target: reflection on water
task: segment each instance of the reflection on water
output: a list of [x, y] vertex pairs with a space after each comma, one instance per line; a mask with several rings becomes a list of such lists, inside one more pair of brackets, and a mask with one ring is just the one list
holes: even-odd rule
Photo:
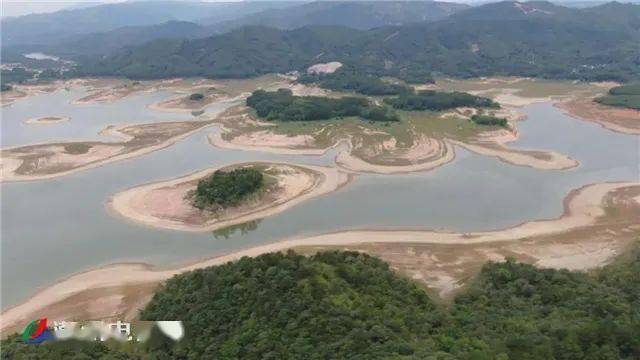
[[248, 234], [248, 233], [257, 229], [259, 224], [262, 220], [258, 218], [257, 220], [249, 221], [244, 223], [233, 225], [220, 229], [213, 231], [212, 234], [215, 239], [229, 239], [233, 235], [239, 235], [243, 236]]
[[[300, 204], [282, 213], [263, 219], [259, 222], [216, 233], [196, 233], [154, 229], [108, 214], [105, 205], [110, 196], [118, 192], [141, 184], [174, 178], [206, 168], [248, 161], [281, 161], [319, 165], [334, 165], [335, 149], [322, 156], [277, 155], [259, 152], [217, 149], [210, 146], [206, 138], [208, 130], [199, 132], [163, 150], [51, 180], [0, 185], [2, 192], [2, 308], [10, 306], [33, 293], [35, 289], [76, 272], [116, 262], [141, 261], [160, 266], [169, 266], [282, 239], [356, 228], [430, 228], [462, 231], [487, 230], [511, 226], [532, 219], [557, 217], [562, 211], [562, 199], [570, 190], [593, 182], [638, 180], [638, 136], [625, 135], [603, 130], [597, 124], [571, 119], [549, 104], [537, 104], [524, 108], [531, 118], [518, 124], [522, 137], [513, 145], [524, 148], [540, 148], [559, 151], [580, 161], [580, 167], [566, 171], [541, 171], [525, 167], [519, 167], [457, 149], [455, 161], [434, 171], [390, 176], [380, 175], [360, 175], [350, 184], [333, 193]], [[105, 117], [103, 112], [114, 107], [123, 113], [131, 104], [121, 101], [95, 107], [96, 116]], [[9, 131], [3, 131], [3, 138], [22, 138], [18, 127], [9, 127]], [[58, 138], [74, 138], [75, 131], [61, 126]], [[39, 100], [26, 99], [14, 105], [40, 107]], [[65, 102], [77, 97], [68, 93]]]

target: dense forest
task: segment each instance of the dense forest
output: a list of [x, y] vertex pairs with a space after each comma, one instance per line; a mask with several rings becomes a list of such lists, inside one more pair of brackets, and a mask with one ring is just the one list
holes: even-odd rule
[[368, 99], [361, 97], [350, 97], [334, 98], [311, 96], [294, 96], [290, 89], [280, 89], [273, 92], [261, 90], [256, 90], [246, 100], [247, 105], [255, 110], [259, 117], [272, 121], [313, 121], [355, 116], [372, 121], [399, 121], [398, 116], [390, 109], [384, 106], [372, 104]]
[[21, 67], [15, 67], [11, 69], [4, 69], [0, 70], [0, 79], [3, 86], [14, 83], [22, 83], [33, 79], [35, 74], [33, 72]]
[[362, 253], [330, 251], [306, 257], [291, 252], [265, 255], [179, 275], [166, 282], [140, 314], [141, 319], [179, 319], [184, 321], [187, 332], [185, 339], [175, 345], [163, 344], [149, 347], [144, 353], [122, 353], [99, 344], [57, 343], [40, 346], [24, 345], [17, 335], [2, 343], [2, 359], [45, 358], [68, 358], [72, 353], [79, 358], [114, 359], [136, 358], [231, 359], [390, 359], [618, 359], [639, 359], [640, 353], [640, 247], [636, 246], [613, 263], [591, 274], [564, 270], [541, 269], [513, 261], [486, 264], [476, 278], [457, 295], [450, 306], [436, 305], [421, 286], [393, 272], [386, 263]]
[[480, 115], [476, 114], [471, 116], [471, 121], [476, 124], [481, 125], [494, 125], [498, 126], [505, 127], [509, 124], [508, 123], [507, 119], [494, 116], [490, 115]]
[[236, 205], [249, 196], [259, 191], [264, 186], [264, 176], [260, 170], [253, 168], [240, 168], [229, 171], [218, 170], [209, 176], [199, 181], [193, 195], [193, 205], [201, 209], [222, 208]]
[[[365, 73], [350, 66], [342, 66], [333, 73], [325, 74], [304, 74], [300, 76], [297, 81], [301, 83], [315, 83], [323, 88], [338, 91], [351, 91], [366, 95], [374, 96], [397, 95], [401, 93], [411, 91], [411, 88], [405, 85], [392, 83], [381, 79], [379, 73]], [[417, 74], [395, 74], [397, 78], [410, 82], [419, 83], [426, 83], [435, 81], [431, 77], [424, 74], [421, 76]], [[389, 73], [382, 73], [389, 76]]]
[[617, 86], [609, 90], [609, 94], [595, 99], [599, 103], [610, 106], [622, 107], [640, 110], [640, 83]]
[[416, 91], [409, 91], [402, 92], [399, 96], [385, 99], [386, 103], [397, 109], [412, 111], [440, 111], [462, 107], [487, 108], [500, 108], [499, 104], [488, 98], [473, 95], [463, 92], [445, 92], [430, 90]]
[[334, 26], [309, 26], [291, 30], [282, 30], [260, 26], [249, 26], [211, 37], [191, 40], [163, 39], [124, 49], [110, 56], [84, 59], [77, 75], [120, 75], [138, 78], [186, 76], [227, 77], [249, 77], [267, 73], [303, 70], [314, 63], [338, 61], [361, 72], [378, 76], [393, 76], [409, 80], [415, 76], [427, 81], [433, 75], [464, 77], [507, 75], [573, 79], [593, 81], [604, 80], [625, 81], [640, 77], [639, 38], [640, 5], [613, 3], [583, 9], [563, 7], [546, 2], [499, 2], [460, 11], [440, 21], [381, 27], [366, 31]]

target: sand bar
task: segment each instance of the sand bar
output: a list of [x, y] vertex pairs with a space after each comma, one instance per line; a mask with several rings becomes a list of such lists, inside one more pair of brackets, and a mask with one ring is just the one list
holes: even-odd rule
[[[69, 277], [41, 290], [25, 302], [7, 310], [2, 313], [2, 332], [14, 331], [33, 318], [44, 316], [59, 319], [75, 319], [80, 316], [95, 318], [107, 318], [115, 316], [122, 316], [125, 305], [141, 307], [149, 299], [155, 286], [165, 280], [177, 274], [195, 269], [222, 264], [239, 259], [244, 256], [256, 256], [266, 253], [307, 246], [345, 246], [372, 243], [463, 245], [492, 244], [503, 242], [530, 242], [541, 236], [559, 236], [594, 225], [606, 214], [603, 205], [604, 199], [613, 192], [631, 189], [637, 192], [640, 187], [640, 182], [619, 182], [588, 185], [573, 191], [564, 199], [565, 209], [563, 215], [554, 219], [530, 221], [504, 230], [468, 233], [439, 232], [428, 230], [362, 230], [344, 231], [303, 238], [295, 238], [258, 246], [173, 269], [155, 269], [145, 264], [121, 264], [111, 265], [77, 274]], [[87, 313], [86, 304], [101, 298], [108, 298], [112, 300], [106, 302], [91, 313]], [[631, 198], [624, 201], [633, 202], [637, 206], [637, 193]], [[134, 317], [135, 309], [127, 308], [126, 313]], [[148, 289], [143, 292], [139, 289]]]

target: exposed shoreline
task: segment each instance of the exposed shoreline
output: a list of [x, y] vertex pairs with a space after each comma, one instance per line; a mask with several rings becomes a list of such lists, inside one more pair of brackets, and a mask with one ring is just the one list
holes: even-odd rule
[[[163, 149], [199, 131], [216, 124], [211, 121], [185, 121], [172, 123], [168, 122], [120, 126], [109, 126], [101, 131], [101, 133], [121, 138], [124, 142], [97, 142], [93, 141], [79, 142], [44, 143], [13, 147], [0, 150], [0, 182], [18, 182], [51, 179], [94, 168], [113, 162], [132, 158]], [[78, 164], [73, 164], [72, 168], [53, 172], [34, 175], [20, 174], [16, 172], [24, 163], [25, 159], [32, 155], [51, 156], [63, 156], [64, 146], [78, 145], [90, 147], [85, 160], [81, 157], [77, 159]], [[190, 127], [157, 143], [147, 146], [128, 146], [135, 139], [135, 135], [131, 135], [123, 132], [129, 130], [136, 131], [147, 126], [168, 127], [172, 125]], [[94, 154], [89, 153], [92, 149], [96, 149]], [[76, 155], [84, 155], [86, 154], [72, 154]]]
[[[170, 269], [154, 269], [151, 265], [136, 263], [114, 264], [72, 275], [39, 291], [28, 300], [2, 312], [2, 332], [13, 331], [33, 317], [46, 316], [57, 319], [90, 316], [94, 318], [104, 318], [120, 316], [125, 313], [135, 317], [135, 311], [128, 306], [142, 307], [150, 299], [153, 289], [163, 281], [177, 274], [195, 269], [222, 264], [247, 256], [254, 257], [265, 253], [281, 251], [292, 248], [314, 246], [340, 246], [371, 243], [398, 243], [466, 245], [524, 241], [529, 242], [540, 236], [560, 235], [592, 226], [605, 215], [603, 202], [607, 195], [613, 192], [628, 189], [638, 190], [640, 183], [634, 182], [618, 182], [586, 185], [569, 193], [564, 200], [564, 212], [559, 218], [531, 221], [502, 230], [466, 233], [440, 232], [429, 230], [351, 230], [300, 238], [294, 238], [258, 246], [178, 267]], [[115, 300], [89, 313], [83, 306], [104, 296], [109, 296]], [[124, 302], [125, 295], [121, 292], [128, 288], [144, 288], [148, 290], [129, 302]], [[638, 196], [624, 201], [631, 201], [637, 204], [640, 198]]]
[[278, 194], [276, 198], [267, 203], [236, 210], [232, 213], [216, 218], [206, 217], [200, 221], [194, 222], [187, 222], [188, 215], [193, 212], [193, 208], [187, 204], [184, 198], [189, 190], [195, 187], [192, 183], [217, 170], [231, 167], [229, 166], [211, 168], [170, 180], [152, 183], [132, 188], [114, 195], [109, 200], [107, 204], [109, 212], [152, 227], [195, 232], [210, 231], [267, 217], [284, 211], [302, 202], [334, 191], [347, 184], [352, 177], [333, 168], [317, 166], [267, 162], [250, 162], [231, 165], [235, 167], [253, 165], [262, 165], [272, 167], [277, 171], [290, 172], [278, 178], [278, 184], [283, 187], [284, 191]]
[[586, 99], [572, 99], [554, 103], [556, 107], [563, 110], [565, 114], [574, 118], [595, 123], [606, 129], [625, 134], [640, 135], [640, 110], [620, 108], [598, 104], [591, 98]]
[[[414, 140], [414, 145], [410, 148], [395, 147], [395, 138], [391, 138], [393, 145], [389, 148], [386, 140], [377, 146], [383, 148], [386, 152], [364, 157], [359, 154], [355, 144], [357, 140], [348, 135], [335, 139], [331, 145], [323, 147], [317, 146], [313, 135], [304, 134], [292, 135], [280, 134], [269, 129], [267, 124], [251, 119], [247, 111], [240, 108], [231, 109], [217, 119], [221, 126], [220, 131], [208, 136], [209, 143], [213, 146], [226, 149], [300, 155], [323, 155], [330, 149], [346, 144], [349, 149], [339, 151], [335, 160], [337, 165], [345, 170], [358, 173], [397, 174], [432, 170], [455, 160], [454, 144], [481, 155], [493, 157], [512, 165], [529, 167], [542, 170], [566, 170], [580, 166], [578, 161], [568, 156], [555, 151], [540, 149], [525, 149], [511, 148], [506, 144], [518, 139], [519, 135], [516, 124], [527, 117], [519, 111], [520, 107], [535, 103], [549, 101], [554, 103], [560, 99], [556, 97], [536, 98], [524, 98], [509, 92], [502, 95], [503, 107], [497, 115], [506, 117], [510, 125], [510, 129], [493, 130], [481, 132], [474, 138], [464, 140], [446, 135], [440, 138], [423, 135]], [[465, 116], [460, 113], [463, 108], [452, 112], [442, 114], [442, 116]], [[236, 129], [237, 124], [261, 125], [262, 128], [249, 127]], [[231, 139], [226, 139], [224, 134], [235, 134]], [[376, 157], [384, 157], [384, 161], [376, 161]]]
[[386, 165], [370, 163], [354, 155], [351, 150], [352, 146], [350, 142], [349, 150], [339, 152], [335, 159], [336, 164], [340, 167], [346, 170], [358, 173], [397, 174], [432, 170], [448, 163], [455, 159], [455, 152], [454, 148], [448, 140], [443, 140], [436, 152], [435, 156], [430, 153], [429, 159], [418, 161], [415, 158], [415, 163], [407, 165]]
[[[571, 157], [562, 154], [555, 151], [543, 150], [527, 150], [511, 149], [498, 142], [489, 143], [490, 146], [485, 146], [480, 143], [470, 143], [452, 140], [450, 138], [450, 142], [467, 150], [482, 155], [497, 158], [502, 161], [512, 165], [529, 167], [541, 170], [568, 170], [579, 166], [579, 162]], [[536, 151], [549, 157], [549, 159], [540, 159], [526, 153], [530, 151]]]

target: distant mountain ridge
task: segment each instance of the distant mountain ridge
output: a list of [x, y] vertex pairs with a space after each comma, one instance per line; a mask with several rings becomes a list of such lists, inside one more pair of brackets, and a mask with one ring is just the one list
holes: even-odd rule
[[443, 19], [456, 12], [470, 8], [470, 5], [450, 2], [425, 1], [318, 1], [281, 9], [271, 9], [226, 22], [217, 25], [222, 30], [229, 30], [248, 25], [260, 25], [284, 29], [293, 29], [312, 25], [343, 26], [358, 29], [365, 30], [377, 27], [393, 25], [402, 25], [417, 22], [429, 22]]
[[[261, 2], [247, 3], [241, 8], [234, 4], [235, 13], [224, 4], [226, 15], [218, 12], [215, 16], [201, 18], [211, 9], [204, 7], [196, 15], [185, 10], [173, 20], [165, 20], [159, 24], [131, 25], [89, 33], [66, 35], [59, 34], [57, 40], [52, 40], [48, 43], [42, 43], [46, 38], [38, 36], [35, 44], [31, 40], [16, 44], [9, 39], [8, 44], [13, 50], [46, 52], [60, 56], [72, 56], [107, 54], [119, 48], [139, 44], [161, 38], [181, 38], [190, 39], [222, 33], [244, 26], [261, 25], [283, 29], [293, 29], [306, 26], [321, 25], [343, 26], [358, 29], [369, 29], [382, 26], [441, 20], [458, 11], [469, 8], [468, 5], [447, 2], [425, 1], [362, 1], [354, 2], [334, 1], [311, 2], [290, 2], [285, 6], [283, 2]], [[98, 24], [97, 28], [107, 26]], [[12, 36], [10, 27], [8, 37]], [[170, 17], [159, 17], [164, 20]]]
[[2, 19], [2, 48], [13, 46], [48, 45], [70, 40], [79, 35], [86, 35], [94, 33], [111, 31], [123, 27], [133, 27], [151, 25], [156, 25], [170, 21], [185, 21], [194, 22], [200, 20], [215, 22], [226, 21], [270, 8], [284, 7], [298, 4], [284, 1], [235, 2], [167, 1], [128, 1], [120, 3], [106, 4], [84, 8], [58, 11], [53, 13], [33, 14], [19, 17]]
[[288, 30], [251, 26], [203, 39], [166, 41], [162, 40], [126, 49], [106, 58], [86, 62], [80, 69], [81, 74], [98, 75], [117, 75], [141, 78], [180, 76], [239, 77], [302, 69], [314, 63], [340, 61], [366, 72], [382, 75], [421, 71], [452, 76], [518, 75], [591, 80], [623, 80], [640, 75], [640, 34], [637, 21], [640, 11], [639, 5], [608, 4], [586, 9], [568, 8], [541, 1], [523, 3], [508, 1], [489, 4], [460, 11], [440, 21], [383, 27], [362, 31], [340, 27], [314, 26]]

